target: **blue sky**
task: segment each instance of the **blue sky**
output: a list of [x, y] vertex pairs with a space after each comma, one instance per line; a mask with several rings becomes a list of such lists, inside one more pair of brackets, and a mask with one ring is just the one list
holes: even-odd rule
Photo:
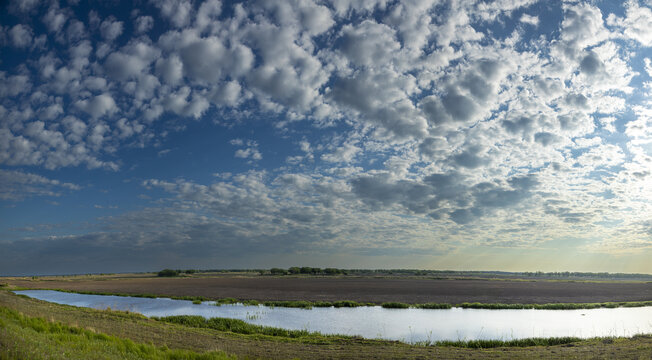
[[652, 272], [652, 102], [652, 4], [648, 2], [498, 0], [494, 1], [257, 1], [243, 2], [174, 0], [86, 1], [4, 1], [0, 15], [0, 249], [4, 255], [0, 275], [148, 271], [164, 268], [245, 268], [307, 266], [358, 268], [401, 268], [571, 271]]

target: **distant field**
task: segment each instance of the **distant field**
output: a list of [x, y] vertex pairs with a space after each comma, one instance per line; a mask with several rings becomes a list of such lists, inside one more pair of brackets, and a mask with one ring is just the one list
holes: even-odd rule
[[197, 296], [214, 299], [222, 298], [251, 299], [262, 301], [288, 300], [327, 301], [347, 300], [380, 304], [385, 302], [420, 303], [445, 303], [456, 304], [468, 302], [513, 304], [574, 303], [586, 303], [624, 301], [652, 301], [652, 282], [636, 281], [567, 281], [508, 279], [493, 280], [489, 279], [461, 278], [439, 279], [416, 277], [336, 276], [261, 276], [250, 273], [232, 274], [195, 274], [186, 277], [164, 278], [149, 274], [59, 277], [19, 278], [5, 278], [0, 281], [16, 286], [37, 289], [64, 289], [69, 290], [132, 294], [152, 294], [172, 296]]
[[[565, 340], [558, 345], [529, 346], [527, 341], [512, 343], [490, 342], [475, 344], [453, 342], [444, 346], [429, 346], [409, 345], [397, 342], [333, 336], [310, 336], [294, 338], [256, 334], [246, 335], [236, 333], [148, 319], [140, 315], [113, 311], [104, 311], [54, 304], [18, 296], [0, 289], [0, 359], [18, 359], [47, 357], [53, 359], [111, 359], [134, 358], [159, 359], [220, 359], [229, 357], [275, 359], [320, 359], [327, 358], [350, 359], [422, 359], [431, 358], [454, 359], [554, 359], [558, 358], [637, 359], [650, 358], [652, 354], [652, 336], [644, 335], [631, 338], [609, 338], [581, 340]], [[476, 345], [483, 348], [468, 348]]]

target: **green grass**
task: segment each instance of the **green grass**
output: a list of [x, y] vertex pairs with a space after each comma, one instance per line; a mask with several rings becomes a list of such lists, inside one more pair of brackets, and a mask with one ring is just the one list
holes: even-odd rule
[[412, 306], [416, 308], [427, 309], [448, 309], [452, 308], [452, 305], [447, 303], [425, 303], [421, 304], [416, 304]]
[[410, 304], [398, 302], [386, 302], [381, 304], [381, 306], [384, 308], [395, 309], [405, 309], [410, 308]]
[[42, 318], [26, 316], [8, 308], [0, 306], [0, 359], [38, 359], [42, 358], [55, 359], [198, 359], [214, 360], [236, 359], [223, 352], [214, 351], [203, 353], [199, 353], [187, 350], [171, 349], [164, 347], [156, 347], [150, 344], [136, 343], [134, 341], [100, 333], [77, 327], [69, 326], [59, 322], [51, 322]]
[[371, 303], [361, 303], [353, 301], [347, 300], [342, 300], [333, 302], [321, 301], [314, 302], [308, 301], [267, 301], [263, 302], [263, 305], [271, 307], [280, 307], [297, 308], [310, 309], [314, 307], [333, 307], [337, 308], [348, 307], [375, 306], [377, 304]]
[[458, 307], [472, 309], [495, 309], [499, 310], [506, 309], [528, 309], [551, 310], [563, 310], [586, 309], [606, 308], [629, 307], [635, 307], [652, 306], [652, 301], [640, 301], [638, 302], [613, 302], [591, 303], [558, 303], [536, 304], [514, 304], [492, 303], [463, 303], [454, 306]]
[[457, 341], [438, 341], [430, 343], [426, 342], [421, 344], [428, 346], [442, 346], [468, 348], [481, 349], [504, 347], [517, 347], [540, 346], [549, 346], [562, 345], [582, 341], [582, 339], [574, 337], [555, 337], [553, 338], [533, 338], [510, 340], [479, 340]]
[[[213, 318], [207, 319], [201, 316], [183, 315], [178, 316], [158, 317], [151, 317], [154, 319], [160, 321], [198, 328], [206, 328], [221, 331], [225, 331], [240, 334], [252, 335], [254, 334], [290, 338], [323, 337], [323, 335], [305, 330], [289, 330], [280, 328], [256, 325], [250, 324], [238, 319], [218, 318]], [[339, 338], [345, 337], [343, 336], [336, 336]]]

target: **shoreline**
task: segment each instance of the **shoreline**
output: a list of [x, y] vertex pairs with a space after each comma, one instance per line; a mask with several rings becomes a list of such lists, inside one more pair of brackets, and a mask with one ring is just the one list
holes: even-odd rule
[[88, 295], [113, 296], [147, 298], [164, 298], [197, 302], [214, 301], [219, 305], [226, 304], [241, 304], [247, 306], [255, 306], [262, 305], [270, 307], [280, 307], [310, 309], [314, 307], [332, 307], [336, 308], [347, 307], [379, 306], [390, 309], [449, 309], [453, 308], [497, 310], [519, 310], [523, 309], [546, 310], [570, 310], [631, 307], [643, 307], [652, 306], [652, 301], [618, 302], [578, 303], [548, 303], [538, 304], [534, 303], [524, 304], [484, 303], [476, 303], [465, 302], [456, 304], [444, 303], [361, 303], [349, 300], [340, 300], [332, 302], [292, 301], [277, 300], [271, 301], [261, 301], [254, 299], [214, 298], [210, 298], [199, 296], [175, 296], [156, 294], [134, 294], [107, 292], [84, 291], [50, 288], [6, 288], [10, 291], [37, 290], [46, 290]]

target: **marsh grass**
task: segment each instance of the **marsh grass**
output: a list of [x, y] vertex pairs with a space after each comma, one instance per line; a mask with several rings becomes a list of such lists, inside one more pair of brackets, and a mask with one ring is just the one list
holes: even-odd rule
[[506, 347], [518, 347], [541, 346], [549, 346], [562, 345], [582, 341], [582, 339], [574, 337], [555, 337], [551, 338], [532, 338], [508, 340], [469, 340], [447, 341], [440, 341], [419, 343], [416, 345], [456, 347], [480, 349]]
[[382, 303], [381, 305], [383, 308], [394, 309], [406, 309], [411, 307], [410, 304], [398, 302], [384, 302], [386, 303]]
[[219, 360], [236, 358], [225, 353], [214, 351], [203, 353], [164, 347], [156, 347], [149, 344], [137, 343], [129, 339], [125, 339], [57, 322], [48, 321], [42, 318], [25, 316], [14, 310], [0, 306], [0, 359], [19, 359], [42, 358], [47, 355], [48, 359], [144, 359], [212, 359]]
[[637, 307], [652, 306], [652, 301], [640, 301], [638, 302], [613, 302], [591, 303], [558, 303], [536, 304], [514, 304], [492, 303], [465, 303], [454, 305], [457, 307], [471, 309], [494, 309], [498, 310], [511, 309], [526, 309], [549, 310], [564, 310], [587, 309], [607, 308], [628, 307]]
[[250, 324], [242, 320], [225, 318], [213, 318], [207, 319], [201, 316], [185, 315], [177, 315], [179, 316], [157, 317], [152, 317], [152, 319], [165, 322], [177, 324], [190, 327], [201, 328], [206, 328], [220, 331], [231, 332], [239, 334], [251, 335], [254, 334], [290, 338], [319, 337], [323, 337], [318, 333], [312, 333], [305, 330], [289, 330], [280, 328], [256, 325]]

